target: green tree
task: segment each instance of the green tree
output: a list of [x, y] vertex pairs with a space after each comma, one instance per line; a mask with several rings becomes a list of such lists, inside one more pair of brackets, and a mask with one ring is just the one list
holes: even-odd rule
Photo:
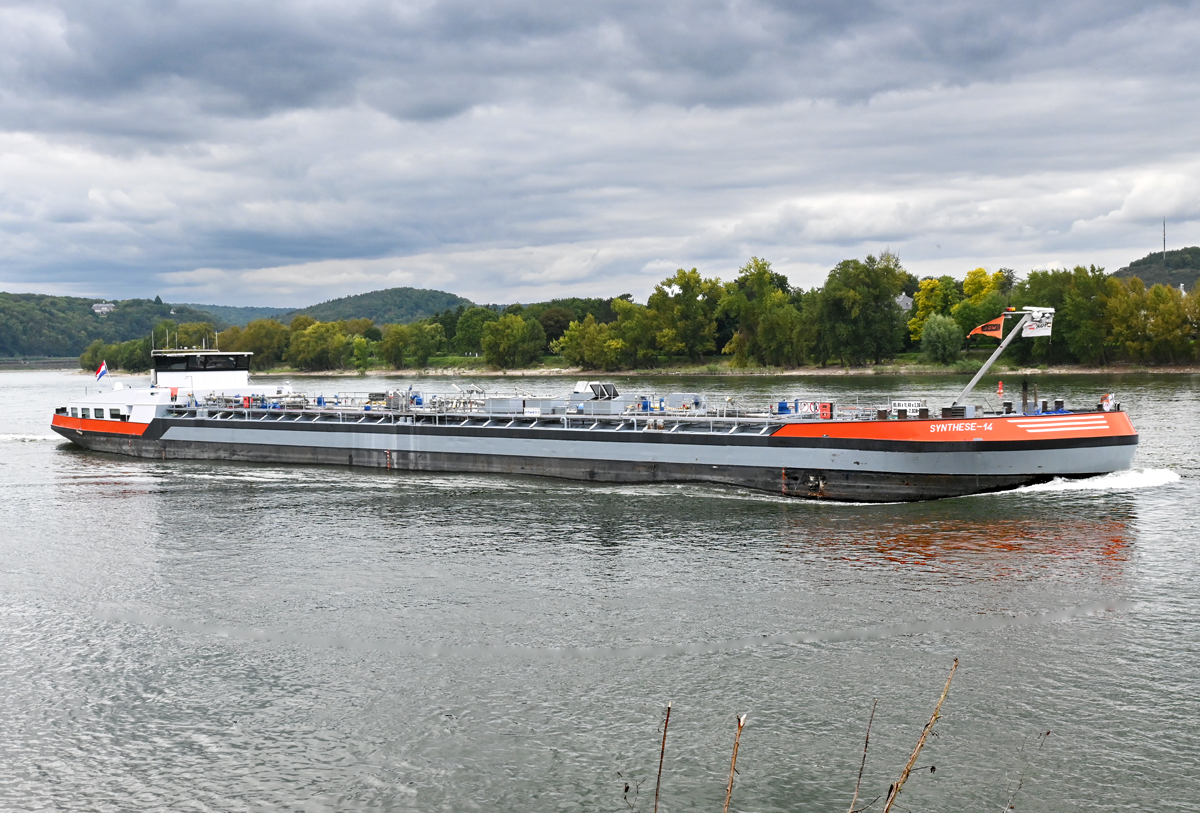
[[151, 332], [152, 345], [156, 349], [164, 349], [175, 348], [180, 346], [176, 339], [178, 324], [172, 320], [161, 320], [154, 327]]
[[864, 261], [846, 260], [838, 264], [828, 275], [820, 300], [818, 351], [823, 360], [838, 359], [844, 365], [860, 365], [871, 359], [877, 364], [897, 353], [903, 342], [903, 314], [895, 300], [902, 290], [906, 275], [895, 254], [886, 252], [877, 258], [869, 254]]
[[731, 337], [722, 348], [722, 353], [734, 355], [734, 366], [746, 366], [751, 359], [762, 365], [768, 364], [767, 355], [759, 336], [760, 326], [764, 315], [770, 310], [790, 305], [789, 298], [790, 288], [785, 277], [773, 271], [769, 262], [753, 256], [739, 272], [739, 276], [734, 282], [726, 284], [715, 315], [729, 317], [735, 326]]
[[117, 356], [119, 368], [127, 372], [141, 372], [149, 370], [152, 363], [150, 343], [149, 339], [135, 339], [120, 343], [117, 347]]
[[481, 343], [483, 356], [487, 362], [493, 366], [503, 369], [525, 366], [533, 363], [540, 357], [545, 345], [545, 331], [536, 319], [524, 318], [512, 312], [484, 325]]
[[340, 369], [344, 366], [348, 351], [347, 338], [337, 322], [318, 322], [301, 331], [295, 332], [292, 337], [288, 353], [288, 359], [293, 365], [302, 370], [325, 370]]
[[940, 314], [933, 314], [926, 321], [922, 329], [921, 348], [924, 358], [931, 362], [946, 365], [951, 364], [960, 357], [963, 340], [963, 331], [954, 319]]
[[560, 338], [575, 318], [573, 313], [562, 307], [554, 306], [546, 309], [537, 317], [545, 333], [548, 342], [553, 342]]
[[108, 345], [101, 339], [95, 339], [83, 352], [80, 357], [80, 365], [81, 369], [90, 371], [99, 368], [101, 362], [106, 361], [107, 351]]
[[1183, 293], [1176, 287], [1156, 284], [1147, 292], [1146, 303], [1148, 330], [1150, 341], [1150, 355], [1155, 361], [1165, 363], [1175, 363], [1189, 356], [1190, 336], [1191, 330], [1188, 322]]
[[581, 323], [573, 321], [560, 339], [553, 343], [552, 350], [561, 354], [568, 363], [587, 369], [600, 369], [608, 371], [620, 369], [623, 362], [624, 342], [614, 335], [614, 325], [598, 323], [594, 315], [588, 313]]
[[266, 370], [279, 365], [284, 359], [293, 335], [287, 326], [273, 319], [263, 319], [250, 322], [242, 332], [233, 346], [226, 349], [252, 352], [251, 365], [254, 370]]
[[429, 321], [438, 324], [442, 327], [445, 339], [449, 342], [453, 342], [457, 335], [457, 328], [459, 320], [464, 314], [466, 310], [466, 305], [460, 304], [455, 308], [447, 308], [443, 311], [433, 316]]
[[181, 323], [177, 329], [178, 342], [180, 347], [206, 347], [212, 350], [215, 346], [216, 334], [213, 325], [207, 322]]
[[1112, 343], [1118, 353], [1130, 360], [1144, 362], [1150, 359], [1152, 341], [1148, 316], [1146, 310], [1147, 293], [1141, 279], [1133, 277], [1121, 285], [1115, 296], [1110, 297], [1106, 309], [1112, 324]]
[[702, 278], [696, 268], [689, 271], [682, 269], [656, 286], [648, 301], [648, 308], [657, 314], [660, 327], [656, 340], [658, 347], [669, 355], [685, 355], [694, 362], [700, 361], [704, 354], [714, 351], [717, 326], [715, 317], [723, 290], [718, 280]]
[[318, 323], [316, 319], [306, 314], [301, 314], [294, 317], [289, 324], [290, 331], [294, 333], [305, 330]]
[[430, 358], [443, 349], [446, 344], [444, 330], [441, 324], [417, 323], [409, 326], [409, 350], [416, 366], [423, 367], [427, 365]]
[[757, 338], [760, 357], [765, 364], [776, 366], [791, 367], [799, 365], [806, 353], [806, 345], [803, 321], [800, 311], [790, 302], [781, 302], [763, 311], [760, 318]]
[[489, 308], [473, 307], [464, 312], [458, 319], [456, 325], [456, 332], [453, 343], [456, 350], [463, 354], [477, 354], [483, 351], [481, 344], [484, 327], [489, 323], [494, 322], [500, 318], [499, 314]]
[[1018, 339], [1010, 346], [1013, 359], [1023, 363], [1034, 361], [1051, 364], [1071, 363], [1076, 360], [1070, 349], [1069, 332], [1071, 326], [1063, 327], [1057, 318], [1057, 312], [1063, 311], [1067, 295], [1072, 286], [1072, 273], [1065, 270], [1044, 270], [1031, 272], [1013, 288], [1011, 302], [1019, 309], [1028, 306], [1049, 307], [1057, 309], [1053, 337], [1040, 337], [1032, 340]]
[[404, 368], [407, 349], [410, 342], [410, 329], [404, 325], [393, 325], [388, 327], [379, 349], [379, 353], [383, 359], [395, 369]]
[[342, 332], [348, 336], [365, 336], [366, 332], [374, 327], [373, 321], [368, 318], [353, 318], [342, 320], [341, 325]]
[[353, 339], [352, 347], [352, 351], [355, 367], [361, 373], [365, 373], [369, 368], [372, 355], [372, 343], [364, 337], [360, 336]]
[[658, 362], [657, 338], [661, 331], [661, 323], [656, 312], [625, 297], [618, 297], [613, 300], [612, 305], [618, 319], [611, 326], [608, 354], [616, 354], [616, 363], [619, 368], [642, 367], [652, 367]]
[[1108, 304], [1113, 295], [1119, 295], [1121, 282], [1105, 274], [1103, 269], [1093, 265], [1089, 268], [1077, 265], [1071, 272], [1071, 280], [1061, 306], [1055, 317], [1054, 330], [1061, 335], [1074, 359], [1085, 364], [1107, 364], [1112, 354], [1112, 331], [1108, 311]]

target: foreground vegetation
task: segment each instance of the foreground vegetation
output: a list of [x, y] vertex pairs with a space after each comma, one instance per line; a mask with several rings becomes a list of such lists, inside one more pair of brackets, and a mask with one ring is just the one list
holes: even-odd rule
[[[981, 268], [970, 271], [961, 282], [949, 277], [919, 279], [904, 270], [895, 254], [839, 262], [819, 288], [795, 289], [763, 259], [753, 258], [727, 283], [683, 268], [657, 285], [644, 305], [625, 294], [611, 299], [563, 299], [504, 308], [460, 305], [408, 324], [379, 324], [366, 317], [323, 322], [303, 314], [286, 323], [265, 318], [218, 332], [212, 322], [159, 322], [154, 337], [112, 344], [98, 339], [81, 355], [81, 365], [92, 370], [104, 359], [110, 368], [137, 371], [149, 368], [151, 346], [209, 346], [254, 352], [253, 367], [259, 371], [284, 366], [303, 371], [425, 368], [435, 366], [477, 366], [500, 370], [534, 367], [573, 367], [607, 371], [685, 367], [712, 372], [726, 366], [736, 369], [881, 365], [901, 358], [947, 369], [964, 369], [975, 363], [964, 359], [964, 350], [994, 348], [995, 339], [965, 336], [975, 327], [999, 316], [1006, 308], [1033, 305], [1057, 308], [1053, 337], [1013, 342], [1008, 357], [1015, 364], [1091, 365], [1184, 363], [1200, 357], [1200, 296], [1159, 284], [1147, 289], [1138, 278], [1118, 279], [1095, 267], [1031, 272], [1020, 282], [1007, 268], [991, 273]], [[912, 310], [903, 310], [898, 300], [901, 293], [913, 296]]]

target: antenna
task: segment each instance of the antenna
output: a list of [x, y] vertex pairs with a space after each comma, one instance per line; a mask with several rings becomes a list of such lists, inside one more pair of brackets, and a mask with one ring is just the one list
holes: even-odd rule
[[1166, 222], [1165, 217], [1163, 220], [1163, 260], [1164, 270], [1166, 267], [1166, 232], [1165, 228]]

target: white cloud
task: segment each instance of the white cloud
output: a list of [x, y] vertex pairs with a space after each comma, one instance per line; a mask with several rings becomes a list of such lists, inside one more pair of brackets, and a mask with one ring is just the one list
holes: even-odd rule
[[892, 247], [915, 273], [962, 273], [975, 266], [1029, 268], [1055, 262], [1121, 266], [1151, 250], [1163, 216], [1172, 245], [1200, 243], [1200, 151], [1195, 142], [1200, 85], [1191, 50], [1200, 30], [1194, 4], [1019, 3], [990, 11], [973, 4], [808, 4], [800, 11], [766, 2], [566, 6], [533, 0], [504, 5], [268, 2], [252, 9], [225, 3], [110, 7], [64, 2], [0, 9], [0, 255], [7, 287], [287, 306], [393, 285], [436, 286], [482, 301], [529, 300], [567, 294], [644, 294], [680, 265], [727, 277], [752, 254], [769, 258], [798, 284], [813, 285], [840, 259]]

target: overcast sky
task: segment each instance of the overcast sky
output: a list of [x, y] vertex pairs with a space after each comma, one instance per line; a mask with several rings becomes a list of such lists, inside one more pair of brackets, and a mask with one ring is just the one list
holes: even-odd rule
[[564, 295], [646, 294], [678, 266], [729, 279], [751, 254], [768, 259], [797, 285], [816, 286], [837, 261], [889, 248], [917, 275], [1093, 263], [1115, 269], [1159, 246], [1165, 216], [1168, 247], [1200, 244], [1200, 4], [1114, 0], [890, 2], [560, 2], [360, 2], [84, 1], [0, 4], [0, 290], [124, 298], [162, 295], [165, 301], [292, 306], [397, 285], [441, 288], [484, 302], [530, 301]]

